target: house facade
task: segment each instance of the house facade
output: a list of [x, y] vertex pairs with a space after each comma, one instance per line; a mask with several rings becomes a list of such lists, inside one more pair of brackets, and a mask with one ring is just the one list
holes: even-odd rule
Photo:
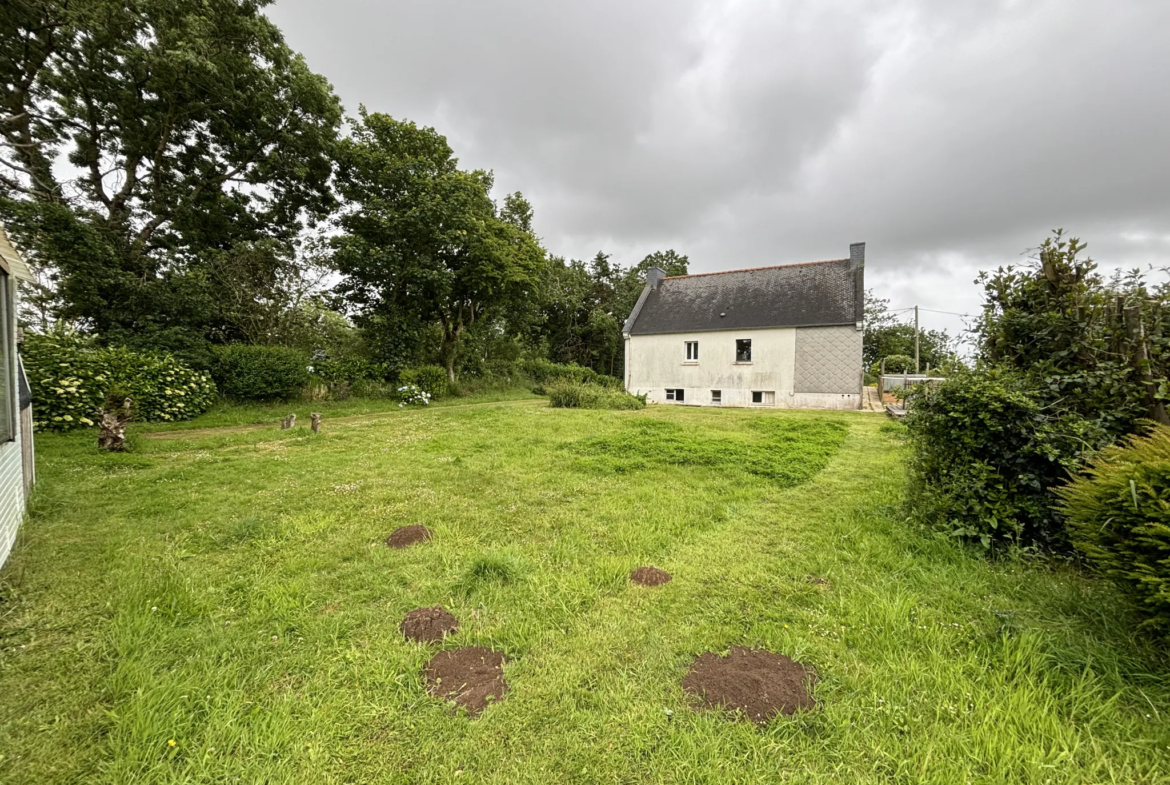
[[655, 267], [648, 272], [646, 285], [622, 332], [625, 342], [625, 386], [631, 393], [645, 394], [650, 402], [668, 404], [773, 408], [857, 409], [861, 407], [863, 381], [864, 243], [854, 243], [848, 259], [684, 276], [669, 276]]
[[27, 495], [33, 481], [34, 465], [30, 392], [21, 367], [18, 352], [18, 334], [16, 313], [17, 281], [34, 281], [27, 266], [10, 241], [4, 227], [0, 224], [0, 567], [4, 564], [15, 541], [17, 532], [24, 518]]

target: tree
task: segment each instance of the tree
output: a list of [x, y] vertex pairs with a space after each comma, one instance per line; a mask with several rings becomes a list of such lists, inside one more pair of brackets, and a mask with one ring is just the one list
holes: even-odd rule
[[325, 79], [311, 72], [261, 10], [268, 0], [14, 0], [0, 12], [0, 210], [36, 263], [54, 268], [62, 314], [111, 338], [129, 336], [141, 341], [155, 334], [160, 342], [204, 339], [216, 317], [217, 299], [208, 291], [205, 265], [211, 252], [233, 252], [244, 259], [258, 243], [283, 243], [287, 254], [304, 223], [325, 216], [335, 206], [329, 186], [333, 147], [341, 116], [340, 103]]
[[353, 305], [364, 324], [390, 326], [394, 330], [417, 331], [437, 322], [440, 333], [439, 353], [453, 382], [464, 337], [474, 325], [534, 296], [546, 263], [544, 251], [531, 231], [531, 209], [519, 194], [511, 194], [500, 212], [489, 197], [493, 177], [487, 171], [462, 172], [445, 138], [434, 130], [363, 109], [350, 138], [339, 144], [338, 190], [348, 203], [338, 219], [343, 233], [334, 240], [334, 264], [344, 277], [337, 290]]
[[[876, 297], [872, 290], [866, 290], [865, 323], [863, 338], [863, 359], [866, 369], [879, 364], [883, 358], [894, 356], [908, 356], [913, 358], [915, 354], [915, 330], [912, 324], [898, 323], [895, 315], [889, 312], [887, 299]], [[955, 360], [954, 342], [945, 330], [923, 330], [919, 333], [919, 361], [924, 370], [927, 366], [938, 368]]]

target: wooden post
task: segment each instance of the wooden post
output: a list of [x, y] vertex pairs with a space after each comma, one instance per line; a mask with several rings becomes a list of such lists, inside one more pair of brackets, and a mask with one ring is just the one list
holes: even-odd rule
[[310, 413], [311, 423], [311, 429], [314, 434], [319, 433], [321, 424], [322, 415], [319, 413]]
[[918, 305], [914, 305], [915, 323], [915, 373], [917, 376], [920, 372], [919, 351], [920, 336], [919, 321], [919, 309]]
[[283, 418], [281, 426], [282, 430], [294, 428], [296, 419], [296, 415], [297, 414], [293, 413]]

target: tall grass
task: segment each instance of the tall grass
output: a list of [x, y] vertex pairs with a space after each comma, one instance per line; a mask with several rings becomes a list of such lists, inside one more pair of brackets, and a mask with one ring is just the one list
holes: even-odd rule
[[[953, 542], [924, 536], [900, 518], [902, 445], [865, 414], [657, 408], [636, 412], [554, 410], [534, 402], [404, 411], [324, 431], [198, 433], [179, 442], [144, 439], [137, 453], [99, 456], [87, 434], [41, 438], [37, 496], [19, 546], [0, 576], [0, 779], [6, 783], [445, 783], [656, 782], [701, 783], [1157, 783], [1170, 771], [1170, 687], [1164, 655], [1138, 632], [1126, 599], [1110, 586], [1066, 567], [984, 559]], [[697, 653], [753, 645], [786, 654], [817, 669], [816, 710], [756, 726], [695, 708], [678, 684]], [[472, 722], [426, 694], [419, 673], [439, 647], [486, 645], [507, 654], [508, 696]], [[450, 609], [462, 627], [440, 645], [405, 642], [397, 626], [408, 610], [437, 603]], [[434, 531], [433, 541], [394, 551], [382, 541], [396, 526], [417, 523]], [[659, 565], [675, 578], [654, 590], [630, 588], [626, 575], [642, 564]], [[784, 478], [740, 468], [769, 462], [794, 472]]]

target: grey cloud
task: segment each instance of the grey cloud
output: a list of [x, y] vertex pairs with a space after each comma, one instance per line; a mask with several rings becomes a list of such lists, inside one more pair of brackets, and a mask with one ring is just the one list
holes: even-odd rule
[[1031, 2], [895, 0], [763, 0], [554, 3], [539, 0], [406, 2], [283, 0], [269, 11], [310, 64], [333, 81], [352, 113], [359, 105], [433, 125], [447, 135], [465, 165], [495, 169], [499, 191], [524, 190], [536, 207], [536, 227], [554, 253], [584, 257], [603, 247], [628, 264], [650, 250], [670, 246], [690, 254], [695, 269], [708, 270], [840, 256], [852, 240], [869, 242], [870, 278], [896, 299], [962, 312], [978, 308], [978, 291], [970, 282], [978, 268], [1016, 261], [1052, 227], [1063, 226], [1090, 240], [1095, 256], [1114, 265], [1148, 265], [1170, 251], [1170, 132], [1170, 50], [1160, 40], [1170, 25], [1170, 5], [1160, 0], [1094, 0]]

